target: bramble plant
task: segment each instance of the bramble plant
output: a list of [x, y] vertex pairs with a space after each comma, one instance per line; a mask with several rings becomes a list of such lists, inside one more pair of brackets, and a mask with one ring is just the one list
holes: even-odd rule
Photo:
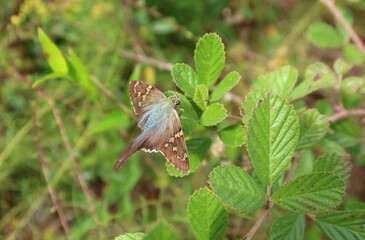
[[[345, 77], [354, 64], [340, 58], [334, 64], [333, 68], [319, 61], [308, 66], [304, 74], [300, 75], [294, 66], [286, 66], [256, 78], [250, 91], [246, 96], [242, 96], [241, 117], [232, 117], [222, 100], [240, 80], [240, 74], [235, 71], [221, 75], [225, 65], [225, 52], [223, 42], [216, 33], [205, 34], [197, 43], [194, 54], [195, 68], [183, 63], [174, 64], [171, 72], [172, 78], [182, 92], [167, 91], [167, 95], [174, 93], [180, 96], [182, 110], [181, 121], [185, 135], [190, 156], [190, 173], [184, 175], [167, 162], [167, 170], [171, 176], [181, 177], [194, 174], [201, 166], [203, 159], [209, 158], [209, 150], [212, 144], [212, 135], [217, 135], [226, 147], [246, 150], [249, 162], [227, 162], [216, 166], [210, 173], [205, 187], [196, 190], [190, 197], [187, 204], [187, 213], [192, 231], [196, 239], [223, 239], [230, 214], [248, 218], [259, 214], [258, 219], [245, 237], [250, 240], [269, 215], [273, 215], [270, 221], [270, 239], [304, 239], [306, 223], [314, 222], [322, 232], [332, 239], [365, 239], [365, 209], [341, 205], [352, 166], [349, 153], [335, 141], [340, 126], [331, 123], [345, 116], [341, 108], [342, 115], [329, 117], [319, 109], [306, 107], [302, 100], [311, 93], [325, 89], [339, 97], [344, 94], [363, 94], [364, 85], [357, 77]], [[65, 58], [55, 44], [39, 28], [39, 38], [44, 50], [48, 56], [48, 62], [54, 72], [34, 82], [33, 86], [37, 86], [46, 80], [63, 77], [80, 84], [92, 96], [94, 86], [85, 68], [72, 51], [69, 52], [69, 58]], [[126, 233], [115, 239], [185, 239], [178, 236], [166, 222], [161, 222], [147, 232]], [[315, 42], [315, 33], [326, 26], [317, 22], [309, 31], [310, 39]], [[315, 161], [305, 158], [308, 153], [319, 155]], [[321, 41], [320, 46], [325, 46], [327, 42]], [[340, 97], [336, 103], [342, 105]], [[335, 41], [329, 44], [340, 44]], [[233, 112], [239, 112], [237, 107]]]

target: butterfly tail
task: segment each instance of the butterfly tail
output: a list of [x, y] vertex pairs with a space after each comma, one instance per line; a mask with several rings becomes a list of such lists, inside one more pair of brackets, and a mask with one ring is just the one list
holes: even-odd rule
[[144, 142], [136, 141], [130, 145], [121, 156], [117, 162], [115, 163], [114, 168], [115, 171], [118, 171], [119, 169], [126, 161], [131, 155], [140, 149], [143, 143]]

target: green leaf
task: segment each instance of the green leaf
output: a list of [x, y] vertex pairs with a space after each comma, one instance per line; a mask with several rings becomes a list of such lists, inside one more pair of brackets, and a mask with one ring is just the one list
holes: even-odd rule
[[223, 142], [225, 144], [228, 146], [233, 147], [238, 147], [243, 145], [244, 144], [245, 134], [244, 130], [242, 126], [237, 124], [238, 125], [232, 125], [220, 130], [219, 135], [220, 138]]
[[225, 61], [225, 57], [224, 46], [221, 39], [218, 35], [214, 33], [206, 34], [197, 42], [194, 58], [196, 67], [197, 77], [197, 83], [206, 85], [208, 89], [213, 86], [217, 80], [221, 73], [223, 69]]
[[141, 64], [139, 63], [136, 65], [135, 66], [132, 73], [129, 78], [129, 81], [140, 79], [141, 73]]
[[208, 97], [208, 90], [206, 86], [201, 84], [198, 84], [196, 87], [194, 97], [195, 104], [201, 108], [203, 110], [207, 109], [206, 108]]
[[342, 46], [343, 44], [343, 39], [339, 32], [333, 27], [330, 25], [326, 23], [322, 22], [318, 22], [311, 24], [311, 25], [308, 30], [307, 35], [308, 40], [314, 45], [321, 48], [337, 48]]
[[59, 78], [66, 78], [70, 77], [66, 74], [64, 73], [60, 73], [52, 72], [54, 73], [47, 74], [47, 75], [42, 77], [38, 79], [33, 82], [32, 87], [33, 88], [37, 87], [37, 86], [46, 81]]
[[201, 121], [202, 125], [207, 126], [212, 126], [216, 125], [224, 120], [227, 116], [227, 111], [222, 104], [216, 103], [214, 103], [212, 104], [206, 108], [201, 117]]
[[234, 166], [219, 166], [214, 169], [211, 173], [209, 177], [210, 185], [219, 198], [223, 201], [224, 204], [238, 212], [248, 212], [253, 211], [261, 207], [265, 204], [266, 200], [265, 194], [261, 187], [257, 184], [253, 178], [241, 168]]
[[242, 120], [244, 128], [246, 134], [244, 139], [245, 143], [247, 143], [247, 139], [248, 129], [249, 120], [251, 119], [253, 111], [254, 111], [259, 103], [260, 103], [259, 100], [263, 98], [267, 93], [267, 91], [262, 89], [258, 89], [258, 90], [251, 91], [251, 92], [247, 94], [242, 104], [243, 113], [242, 118]]
[[289, 166], [298, 141], [299, 131], [299, 125], [297, 116], [292, 106], [287, 104], [285, 100], [277, 96], [267, 95], [254, 111], [251, 119], [248, 125], [248, 152], [254, 168], [255, 172], [262, 182], [267, 185], [271, 185], [279, 179], [287, 169]]
[[228, 214], [225, 208], [221, 204], [219, 198], [214, 195], [207, 187], [205, 187], [195, 192], [190, 198], [188, 202], [188, 215], [191, 227], [197, 240], [222, 239], [224, 235], [225, 229], [228, 222]]
[[186, 142], [188, 150], [189, 155], [190, 171], [189, 173], [183, 173], [176, 169], [172, 164], [167, 161], [166, 161], [168, 173], [172, 176], [179, 177], [185, 176], [191, 174], [191, 173], [196, 171], [205, 157], [209, 150], [212, 143], [212, 139], [205, 137], [200, 137], [198, 138], [194, 138], [190, 139]]
[[320, 229], [331, 239], [336, 240], [350, 240], [365, 239], [365, 210], [356, 210], [354, 211], [337, 211], [326, 214], [320, 214], [316, 215], [316, 219], [315, 222]]
[[337, 58], [334, 64], [334, 69], [337, 74], [342, 76], [346, 74], [353, 68], [353, 64], [341, 58]]
[[280, 218], [275, 221], [271, 229], [270, 236], [270, 240], [293, 240], [291, 239], [299, 240], [304, 238], [305, 222], [305, 218], [303, 214], [296, 214], [290, 213]]
[[115, 238], [115, 240], [141, 240], [145, 239], [142, 237], [144, 237], [144, 233], [127, 233], [122, 235], [121, 235]]
[[365, 79], [364, 77], [352, 76], [344, 79], [341, 83], [340, 87], [342, 92], [352, 95], [361, 95], [365, 94]]
[[346, 60], [354, 64], [356, 64], [358, 65], [364, 62], [364, 56], [359, 49], [355, 47], [355, 46], [351, 44], [348, 44], [344, 46], [343, 51], [344, 56]]
[[174, 64], [172, 70], [172, 75], [173, 79], [178, 87], [183, 91], [187, 97], [193, 98], [194, 96], [197, 81], [196, 78], [196, 74], [194, 70], [188, 65], [181, 63], [179, 64]]
[[211, 102], [214, 102], [219, 100], [229, 91], [237, 84], [240, 79], [240, 76], [238, 72], [234, 71], [226, 75], [224, 79], [219, 83], [217, 87], [212, 93], [209, 98]]
[[70, 74], [73, 78], [77, 80], [77, 81], [90, 95], [92, 97], [91, 95], [95, 96], [96, 87], [94, 83], [91, 81], [90, 76], [88, 71], [84, 65], [75, 53], [70, 48], [69, 51], [69, 57], [68, 59], [71, 67], [70, 70]]
[[313, 167], [313, 172], [330, 172], [335, 174], [339, 176], [343, 180], [347, 182], [349, 178], [352, 165], [348, 158], [334, 154], [326, 154], [318, 159], [315, 163]]
[[299, 150], [310, 147], [321, 140], [326, 134], [329, 128], [329, 124], [325, 115], [321, 115], [316, 109], [308, 109], [301, 115], [299, 119], [300, 129], [300, 133], [297, 148]]
[[291, 211], [316, 213], [317, 212], [331, 210], [340, 204], [343, 196], [345, 195], [345, 183], [340, 177], [330, 173], [317, 172], [303, 175], [292, 180], [278, 189], [272, 196], [273, 202]]
[[146, 233], [144, 238], [142, 239], [145, 240], [152, 240], [171, 239], [176, 239], [176, 240], [180, 239], [176, 232], [173, 231], [169, 226], [162, 222], [160, 223], [148, 232]]
[[254, 83], [256, 89], [258, 88], [267, 90], [277, 95], [284, 97], [288, 96], [290, 92], [291, 92], [297, 81], [298, 76], [298, 72], [295, 67], [290, 66], [286, 66], [277, 70], [261, 76], [256, 79]]
[[326, 138], [323, 138], [320, 142], [320, 144], [324, 152], [329, 153], [336, 154], [340, 156], [346, 157], [350, 157], [350, 155], [342, 146], [337, 143]]
[[59, 73], [67, 74], [68, 72], [68, 68], [67, 63], [62, 53], [58, 47], [54, 44], [44, 32], [41, 28], [38, 28], [38, 37], [41, 44], [48, 60], [48, 62], [50, 66], [54, 72]]
[[291, 101], [302, 97], [322, 88], [326, 88], [335, 87], [337, 83], [337, 79], [335, 74], [325, 63], [318, 62], [308, 66], [306, 70], [305, 76], [305, 80], [298, 85], [291, 93], [289, 99]]

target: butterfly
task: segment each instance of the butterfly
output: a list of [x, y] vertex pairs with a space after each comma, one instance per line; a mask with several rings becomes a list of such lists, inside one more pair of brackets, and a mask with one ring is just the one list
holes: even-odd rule
[[139, 150], [142, 150], [146, 152], [161, 152], [169, 162], [176, 168], [182, 172], [189, 173], [189, 157], [186, 144], [183, 133], [179, 116], [175, 108], [180, 102], [179, 96], [175, 94], [167, 97], [158, 89], [141, 81], [131, 81], [129, 86], [130, 98], [134, 111], [135, 116], [142, 115], [138, 123], [138, 127], [142, 129], [142, 132], [128, 148], [124, 152], [114, 166], [116, 172], [132, 154]]

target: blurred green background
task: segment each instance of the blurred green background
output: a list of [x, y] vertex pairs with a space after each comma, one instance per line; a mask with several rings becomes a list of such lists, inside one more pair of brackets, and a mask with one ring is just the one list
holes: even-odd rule
[[[0, 236], [9, 239], [65, 239], [60, 221], [50, 197], [42, 168], [38, 147], [42, 144], [51, 185], [56, 193], [71, 229], [70, 239], [110, 239], [125, 232], [145, 232], [160, 220], [166, 221], [185, 239], [194, 239], [188, 223], [186, 205], [189, 195], [199, 188], [205, 186], [210, 170], [221, 161], [238, 161], [242, 160], [241, 149], [225, 149], [221, 157], [214, 154], [214, 148], [197, 172], [185, 178], [173, 178], [167, 173], [163, 157], [158, 154], [135, 154], [117, 174], [113, 170], [114, 163], [122, 152], [139, 133], [135, 118], [130, 116], [131, 110], [128, 93], [128, 80], [135, 77], [154, 85], [163, 90], [176, 90], [169, 71], [171, 64], [182, 62], [193, 65], [193, 53], [197, 39], [208, 32], [217, 32], [224, 41], [227, 55], [225, 72], [238, 71], [243, 77], [233, 92], [238, 98], [244, 98], [256, 76], [288, 64], [296, 66], [302, 74], [308, 64], [320, 60], [332, 65], [337, 57], [353, 58], [341, 45], [326, 49], [315, 47], [307, 36], [308, 26], [317, 21], [323, 21], [335, 25], [333, 18], [319, 1], [280, 0], [274, 1], [230, 1], [226, 0], [190, 1], [155, 0], [145, 1], [123, 0], [119, 1], [83, 0], [57, 1], [25, 0], [0, 0], [0, 104]], [[37, 27], [42, 28], [64, 53], [72, 50], [86, 67], [93, 80], [94, 88], [88, 90], [63, 79], [52, 80], [41, 83], [42, 95], [31, 87], [31, 82], [44, 76], [51, 72], [37, 36]], [[365, 36], [365, 1], [339, 1], [347, 17], [355, 19], [354, 28], [360, 35]], [[89, 204], [79, 184], [70, 152], [64, 142], [63, 136], [67, 136], [82, 176], [88, 184], [96, 210], [97, 222], [89, 210]], [[243, 236], [250, 226], [244, 224], [242, 219], [232, 216], [226, 232], [227, 239], [237, 239]], [[342, 131], [355, 142], [356, 148], [352, 149], [359, 166], [364, 165], [365, 146], [360, 145], [361, 133], [348, 130]], [[61, 134], [50, 105], [54, 104], [63, 122], [65, 133]], [[364, 198], [365, 192], [356, 182], [355, 178], [350, 192], [357, 198]], [[305, 102], [313, 106], [326, 100], [326, 95], [316, 94]], [[360, 100], [349, 96], [345, 101], [359, 108]], [[353, 70], [356, 75], [364, 75], [364, 65], [359, 64]], [[364, 170], [355, 167], [354, 173], [359, 179], [364, 178]], [[237, 114], [239, 104], [234, 102], [227, 103]], [[121, 110], [120, 103], [128, 107], [130, 112]]]

